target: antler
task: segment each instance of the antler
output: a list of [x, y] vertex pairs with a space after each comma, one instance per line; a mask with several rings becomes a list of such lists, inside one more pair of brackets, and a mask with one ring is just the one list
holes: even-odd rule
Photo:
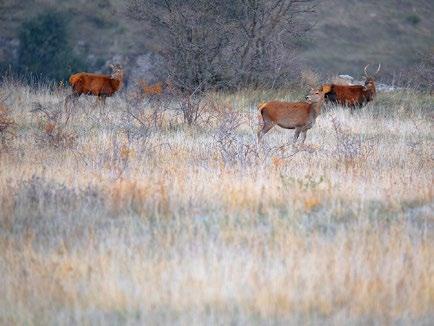
[[[367, 69], [369, 65], [369, 64], [365, 66], [364, 69], [365, 76], [368, 77], [368, 74]], [[373, 74], [375, 75], [379, 72], [381, 67], [381, 63], [379, 63], [378, 67], [375, 73]]]
[[381, 67], [381, 63], [379, 63], [378, 68], [374, 74], [375, 75], [379, 72]]
[[368, 77], [368, 74], [367, 69], [369, 65], [369, 64], [365, 66], [364, 69], [365, 76]]

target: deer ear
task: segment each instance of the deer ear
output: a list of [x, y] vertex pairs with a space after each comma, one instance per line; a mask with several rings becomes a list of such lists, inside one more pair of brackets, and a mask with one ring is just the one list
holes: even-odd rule
[[320, 90], [324, 93], [327, 93], [331, 91], [331, 85], [329, 84], [325, 84], [323, 85], [322, 86]]

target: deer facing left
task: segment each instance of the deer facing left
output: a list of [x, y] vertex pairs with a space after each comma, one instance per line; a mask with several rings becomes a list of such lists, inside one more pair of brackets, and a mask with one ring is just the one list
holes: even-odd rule
[[312, 128], [316, 119], [320, 113], [324, 100], [324, 93], [320, 90], [312, 90], [310, 94], [306, 98], [307, 101], [303, 102], [289, 102], [273, 101], [265, 103], [259, 106], [260, 116], [262, 119], [262, 127], [258, 132], [258, 141], [260, 141], [264, 135], [276, 125], [277, 125], [285, 129], [295, 129], [293, 141], [294, 145], [296, 143], [301, 132], [302, 135], [301, 143], [304, 143], [307, 131]]
[[71, 99], [75, 100], [83, 94], [97, 96], [98, 100], [101, 100], [105, 105], [105, 99], [121, 89], [123, 82], [124, 73], [121, 65], [117, 64], [110, 65], [113, 74], [107, 75], [83, 72], [77, 73], [70, 76], [69, 81], [72, 87], [73, 93], [66, 98], [65, 104]]

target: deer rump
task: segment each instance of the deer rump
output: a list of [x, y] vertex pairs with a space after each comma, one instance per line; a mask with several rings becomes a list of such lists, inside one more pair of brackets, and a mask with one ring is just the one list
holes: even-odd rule
[[72, 86], [74, 93], [79, 94], [83, 94], [99, 96], [112, 96], [118, 89], [120, 85], [120, 80], [111, 78], [107, 76], [103, 75], [86, 73], [79, 73], [71, 76], [69, 81]]

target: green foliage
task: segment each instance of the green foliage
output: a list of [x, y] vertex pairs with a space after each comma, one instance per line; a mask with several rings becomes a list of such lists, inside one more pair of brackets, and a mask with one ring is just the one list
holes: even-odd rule
[[418, 15], [414, 14], [412, 14], [406, 17], [406, 21], [410, 24], [415, 26], [419, 24], [421, 20], [421, 19]]
[[18, 57], [19, 71], [27, 75], [31, 75], [39, 79], [55, 81], [65, 80], [72, 71], [82, 70], [85, 66], [84, 62], [74, 54], [72, 48], [69, 43], [69, 38], [65, 15], [52, 11], [39, 15], [21, 25], [19, 33], [20, 46], [18, 52]]

